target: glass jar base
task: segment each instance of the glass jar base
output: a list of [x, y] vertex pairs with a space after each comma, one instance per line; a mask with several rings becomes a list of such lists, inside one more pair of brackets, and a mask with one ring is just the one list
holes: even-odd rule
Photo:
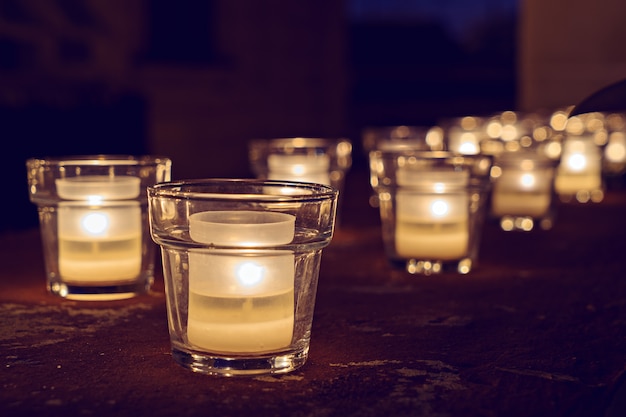
[[49, 283], [48, 288], [51, 294], [72, 300], [85, 301], [112, 301], [132, 298], [147, 292], [150, 287], [151, 280], [143, 280], [126, 284], [102, 285], [83, 285], [72, 283], [67, 283], [60, 281], [54, 281]]
[[215, 354], [194, 352], [173, 347], [172, 352], [173, 359], [181, 366], [194, 372], [210, 375], [225, 376], [229, 377], [236, 376], [256, 376], [274, 374], [282, 374], [291, 372], [299, 368], [304, 365], [308, 357], [308, 347], [303, 349], [292, 351], [288, 353], [274, 354], [269, 354], [254, 356], [222, 356]]
[[465, 258], [458, 260], [451, 260], [447, 261], [435, 260], [410, 259], [394, 260], [390, 261], [394, 267], [405, 269], [408, 273], [416, 275], [434, 275], [446, 273], [466, 274], [471, 271], [473, 264], [472, 260], [469, 258]]

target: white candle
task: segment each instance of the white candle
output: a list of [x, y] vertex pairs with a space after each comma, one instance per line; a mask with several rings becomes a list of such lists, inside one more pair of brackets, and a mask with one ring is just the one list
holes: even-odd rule
[[140, 178], [132, 177], [85, 176], [60, 179], [56, 180], [57, 192], [61, 198], [74, 201], [63, 201], [58, 204], [59, 273], [66, 283], [113, 284], [135, 280], [141, 271], [141, 245], [142, 233], [141, 210], [139, 202], [122, 200], [136, 198], [139, 194]]
[[190, 216], [190, 236], [194, 241], [222, 247], [237, 246], [249, 249], [191, 249], [189, 253], [189, 296], [187, 334], [189, 343], [205, 350], [228, 353], [251, 353], [277, 350], [289, 346], [293, 335], [294, 317], [294, 292], [295, 258], [293, 252], [285, 250], [268, 250], [259, 248], [290, 243], [295, 235], [295, 216], [282, 213], [246, 211], [218, 211], [197, 213]]
[[282, 180], [308, 182], [330, 185], [330, 157], [325, 154], [290, 155], [284, 154], [273, 154], [268, 156], [268, 179], [275, 180]]
[[412, 190], [408, 188], [400, 188], [397, 192], [396, 199], [397, 209], [396, 213], [395, 248], [398, 256], [405, 258], [414, 258], [434, 260], [451, 260], [458, 259], [466, 255], [469, 243], [468, 208], [468, 195], [463, 187], [467, 182], [467, 173], [451, 171], [431, 172], [416, 172], [401, 169], [397, 173], [397, 181], [399, 185], [407, 185], [419, 186], [419, 190]]
[[527, 216], [539, 218], [547, 214], [550, 207], [552, 195], [551, 194], [552, 168], [538, 168], [530, 170], [526, 170], [513, 167], [504, 168], [500, 177], [495, 182], [492, 194], [492, 214], [496, 216], [502, 216], [507, 215], [516, 216]]

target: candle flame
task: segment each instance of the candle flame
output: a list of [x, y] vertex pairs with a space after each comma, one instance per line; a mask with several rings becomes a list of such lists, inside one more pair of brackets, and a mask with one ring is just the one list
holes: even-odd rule
[[301, 164], [297, 164], [292, 167], [292, 170], [293, 174], [298, 175], [303, 175], [305, 174], [307, 170], [305, 166]]
[[433, 187], [435, 192], [440, 193], [444, 192], [446, 187], [445, 188], [445, 184], [441, 182], [436, 182]]
[[244, 262], [237, 267], [236, 274], [237, 278], [242, 285], [247, 286], [252, 286], [257, 284], [261, 282], [264, 276], [265, 272], [265, 268], [257, 263], [251, 262]]
[[99, 212], [96, 212], [85, 215], [81, 221], [81, 225], [84, 231], [90, 234], [95, 235], [101, 235], [105, 233], [108, 229], [109, 225], [109, 220], [107, 215], [103, 213]]
[[448, 203], [444, 201], [440, 200], [437, 200], [432, 203], [431, 208], [431, 212], [434, 216], [441, 217], [445, 216], [448, 213], [449, 209]]
[[568, 158], [567, 163], [568, 167], [573, 171], [581, 171], [585, 168], [586, 164], [586, 158], [583, 154], [577, 153], [572, 155]]
[[102, 203], [104, 200], [102, 196], [98, 195], [89, 195], [88, 197], [87, 195], [87, 201], [91, 204], [93, 205], [97, 205], [102, 204]]
[[521, 176], [520, 181], [522, 187], [527, 188], [532, 188], [535, 184], [536, 179], [534, 175], [530, 173], [526, 173]]

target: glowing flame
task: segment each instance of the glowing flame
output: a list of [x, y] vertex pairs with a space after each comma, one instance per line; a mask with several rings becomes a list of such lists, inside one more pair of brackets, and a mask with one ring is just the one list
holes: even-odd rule
[[572, 155], [568, 158], [567, 163], [568, 167], [573, 171], [583, 171], [587, 164], [586, 157], [582, 154], [577, 153]]
[[293, 174], [298, 175], [304, 175], [307, 171], [307, 170], [305, 165], [298, 164], [293, 166], [292, 169]]
[[477, 147], [475, 143], [467, 142], [463, 143], [462, 143], [459, 149], [459, 152], [463, 154], [476, 154], [478, 151]]
[[259, 283], [263, 280], [265, 272], [265, 268], [257, 263], [251, 262], [245, 262], [237, 267], [236, 274], [237, 278], [242, 285], [250, 287]]
[[447, 202], [441, 200], [437, 200], [432, 203], [430, 208], [433, 215], [437, 217], [442, 217], [446, 215], [449, 211], [449, 206]]
[[103, 213], [98, 212], [94, 212], [86, 215], [82, 218], [81, 223], [83, 230], [90, 234], [95, 235], [101, 235], [105, 233], [108, 229], [109, 225], [109, 220], [107, 215]]
[[102, 203], [104, 200], [102, 196], [98, 195], [90, 195], [88, 196], [87, 197], [87, 202], [88, 200], [89, 204], [96, 205], [102, 204]]
[[436, 182], [438, 183], [434, 183], [433, 187], [435, 192], [439, 193], [444, 192], [446, 187], [444, 183], [440, 182]]
[[521, 176], [520, 181], [522, 187], [527, 188], [532, 188], [535, 184], [536, 180], [534, 175], [530, 173], [526, 173]]

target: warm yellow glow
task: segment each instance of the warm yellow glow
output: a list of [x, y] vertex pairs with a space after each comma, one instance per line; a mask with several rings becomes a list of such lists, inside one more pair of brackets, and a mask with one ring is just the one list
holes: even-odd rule
[[292, 166], [292, 173], [296, 175], [303, 175], [305, 174], [307, 170], [305, 166], [300, 164], [299, 164]]
[[294, 138], [292, 142], [294, 147], [302, 147], [306, 146], [306, 138]]
[[102, 196], [98, 195], [88, 195], [87, 198], [88, 203], [92, 205], [101, 205], [104, 200]]
[[528, 171], [532, 171], [535, 167], [535, 162], [531, 159], [525, 159], [520, 162], [520, 168], [523, 170]]
[[518, 130], [516, 126], [514, 125], [506, 125], [502, 127], [501, 138], [506, 141], [511, 141], [517, 139], [518, 135]]
[[436, 182], [433, 187], [435, 192], [436, 192], [440, 193], [445, 191], [445, 184], [440, 182]]
[[408, 126], [407, 126], [401, 125], [403, 126], [398, 126], [393, 129], [391, 133], [391, 137], [394, 138], [405, 138], [409, 136], [410, 134], [410, 130]]
[[505, 143], [505, 150], [510, 152], [514, 152], [519, 151], [520, 147], [520, 143], [516, 141], [510, 141]]
[[441, 127], [435, 126], [437, 127], [433, 127], [427, 132], [425, 140], [430, 149], [437, 150], [441, 149], [443, 142], [444, 131]]
[[513, 111], [504, 111], [501, 115], [501, 119], [503, 123], [510, 124], [515, 124], [517, 121], [517, 114]]
[[536, 128], [533, 132], [533, 136], [535, 140], [540, 142], [546, 140], [550, 135], [550, 130], [546, 127], [538, 127], [540, 128]]
[[90, 213], [84, 216], [81, 221], [81, 225], [84, 231], [92, 235], [96, 236], [104, 234], [108, 229], [109, 225], [109, 221], [108, 217], [105, 213], [97, 212], [93, 212], [95, 213]]
[[478, 153], [478, 151], [477, 146], [473, 143], [469, 142], [465, 142], [461, 144], [459, 148], [459, 152], [463, 154], [474, 154]]
[[531, 137], [526, 135], [520, 138], [520, 145], [523, 147], [528, 147], [532, 146], [533, 142]]
[[545, 148], [545, 154], [550, 158], [554, 159], [558, 158], [561, 153], [562, 149], [561, 143], [557, 142], [550, 142]]
[[559, 111], [554, 113], [551, 117], [550, 121], [550, 125], [553, 129], [557, 131], [564, 131], [567, 123], [568, 117], [566, 113], [562, 111]]
[[606, 121], [607, 129], [614, 132], [624, 130], [626, 126], [626, 120], [623, 114], [614, 113], [606, 115]]
[[618, 141], [609, 143], [605, 149], [605, 156], [608, 161], [613, 162], [622, 162], [626, 161], [626, 144], [623, 142], [616, 142]]
[[474, 130], [476, 129], [478, 125], [478, 120], [474, 117], [468, 116], [462, 118], [460, 123], [461, 127], [465, 130]]
[[579, 153], [575, 153], [571, 155], [570, 155], [568, 159], [567, 160], [567, 165], [570, 170], [575, 171], [581, 171], [586, 167], [587, 163], [585, 155]]
[[602, 129], [597, 131], [593, 134], [593, 142], [598, 146], [605, 146], [608, 140], [608, 135], [606, 130]]
[[447, 202], [440, 200], [435, 200], [431, 205], [430, 210], [431, 208], [431, 213], [436, 217], [442, 217], [446, 215], [449, 211], [449, 207]]
[[580, 117], [574, 116], [567, 121], [566, 127], [566, 131], [570, 134], [576, 135], [580, 135], [584, 133], [585, 129], [584, 123], [583, 122]]
[[534, 175], [530, 173], [524, 173], [520, 178], [520, 183], [523, 188], [532, 188], [535, 184], [536, 180]]
[[239, 282], [243, 285], [247, 287], [251, 286], [256, 285], [262, 281], [264, 277], [265, 273], [265, 268], [257, 263], [251, 262], [244, 262], [238, 266], [236, 272], [236, 276]]
[[488, 136], [492, 138], [498, 138], [501, 136], [502, 130], [502, 124], [496, 121], [491, 121], [487, 126], [486, 131]]

